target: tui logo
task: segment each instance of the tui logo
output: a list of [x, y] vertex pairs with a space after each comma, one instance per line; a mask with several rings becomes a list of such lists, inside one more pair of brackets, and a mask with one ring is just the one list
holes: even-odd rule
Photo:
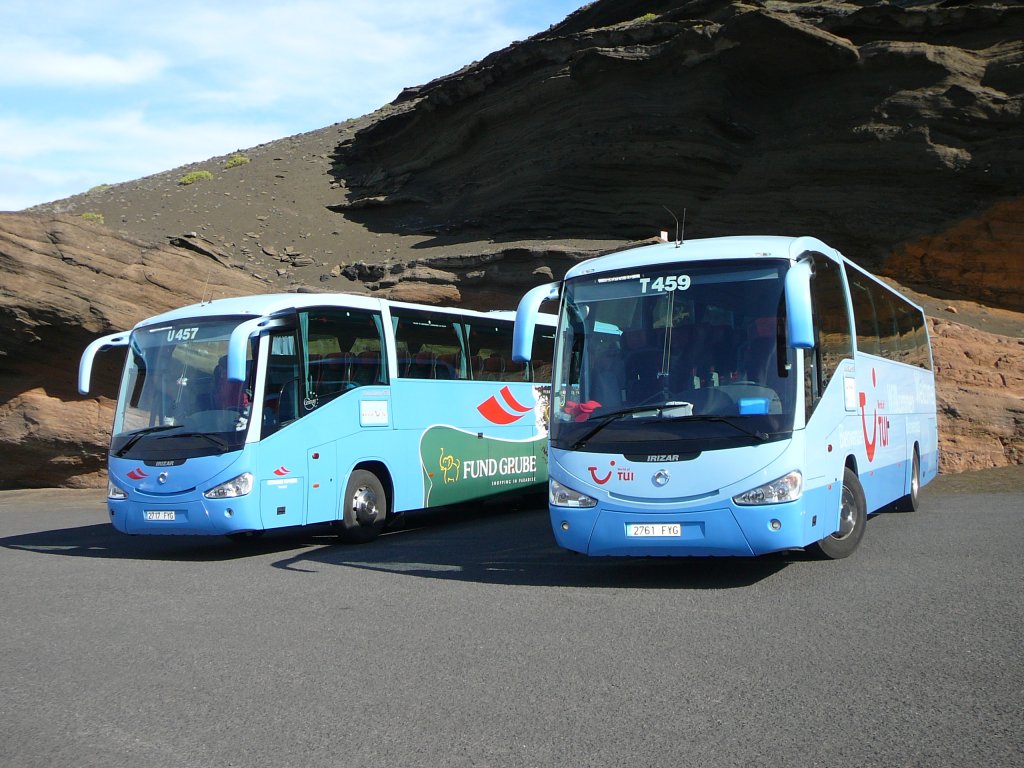
[[[866, 409], [867, 403], [867, 394], [862, 391], [859, 395], [859, 403], [861, 412], [863, 436], [868, 462], [873, 462], [876, 451], [879, 446], [886, 447], [889, 442], [889, 429], [890, 425], [888, 417], [883, 414], [878, 414], [878, 406], [885, 407], [884, 401], [877, 402], [871, 419], [872, 425], [871, 438], [868, 437]], [[877, 387], [876, 371], [872, 368], [872, 389]]]
[[597, 485], [603, 485], [609, 482], [613, 475], [621, 482], [633, 482], [635, 479], [635, 472], [628, 466], [616, 468], [616, 461], [612, 459], [609, 463], [609, 470], [602, 476], [598, 476], [598, 466], [591, 466], [587, 467], [592, 479]]

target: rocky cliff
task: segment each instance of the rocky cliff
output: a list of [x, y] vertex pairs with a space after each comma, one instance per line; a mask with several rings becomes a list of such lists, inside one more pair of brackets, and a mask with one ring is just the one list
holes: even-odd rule
[[973, 469], [1024, 463], [1024, 338], [990, 334], [944, 319], [931, 319], [929, 325], [935, 363], [940, 440], [940, 472], [951, 473]]
[[[209, 242], [197, 236], [174, 237], [173, 243], [155, 244], [124, 237], [74, 217], [0, 213], [0, 267], [5, 279], [0, 291], [0, 325], [4, 340], [0, 353], [0, 448], [6, 460], [0, 464], [0, 488], [96, 485], [101, 481], [123, 353], [102, 354], [95, 368], [92, 397], [80, 397], [76, 390], [77, 363], [84, 346], [101, 334], [130, 327], [143, 318], [180, 305], [220, 296], [264, 292], [270, 287]], [[989, 332], [950, 320], [953, 304], [943, 308], [917, 295], [940, 315], [930, 320], [937, 376], [942, 472], [952, 472], [1024, 462], [1024, 315], [961, 304], [956, 316], [980, 326], [991, 325], [1011, 331], [1011, 335]], [[353, 268], [360, 289], [421, 301], [446, 300], [465, 292], [473, 303], [512, 306], [524, 286], [557, 276], [584, 253], [538, 249], [516, 253], [494, 252], [427, 266], [372, 268], [363, 261]]]
[[149, 315], [207, 298], [257, 292], [265, 286], [231, 263], [230, 258], [198, 237], [174, 238], [174, 243], [152, 244], [118, 235], [102, 227], [71, 217], [50, 218], [36, 215], [2, 214], [0, 218], [0, 335], [0, 454], [0, 488], [94, 484], [104, 463], [123, 354], [111, 353], [95, 367], [94, 390], [102, 395], [96, 398], [80, 398], [77, 393], [77, 361], [87, 344], [101, 334], [128, 328]]
[[[863, 264], [900, 282], [930, 312], [939, 386], [943, 472], [1022, 462], [1024, 335], [1024, 6], [999, 2], [763, 2], [599, 0], [558, 25], [439, 80], [410, 89], [372, 115], [248, 149], [240, 166], [220, 157], [40, 206], [29, 215], [0, 214], [0, 323], [6, 333], [0, 353], [0, 445], [8, 459], [0, 468], [0, 487], [94, 482], [102, 463], [111, 402], [76, 396], [73, 377], [81, 349], [95, 335], [125, 328], [156, 312], [214, 295], [290, 290], [333, 290], [482, 308], [510, 307], [526, 287], [558, 277], [575, 261], [673, 226], [665, 206], [686, 217], [687, 237], [748, 233], [815, 234]], [[185, 186], [181, 176], [192, 170], [209, 170], [211, 178]], [[117, 360], [98, 387], [112, 396]], [[84, 223], [82, 215], [106, 220], [107, 228]]]
[[378, 119], [338, 145], [335, 174], [348, 190], [348, 199], [334, 207], [371, 227], [474, 237], [558, 233], [584, 237], [644, 237], [666, 224], [664, 205], [686, 215], [691, 236], [771, 232], [816, 233], [870, 267], [927, 291], [939, 290], [1021, 310], [1024, 275], [1020, 253], [1024, 183], [1024, 7], [998, 2], [701, 2], [597, 2], [550, 30], [450, 76], [407, 91]]

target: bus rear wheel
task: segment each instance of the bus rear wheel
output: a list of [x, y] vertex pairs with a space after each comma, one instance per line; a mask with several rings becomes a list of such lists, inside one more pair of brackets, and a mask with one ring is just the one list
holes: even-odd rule
[[917, 447], [915, 446], [913, 454], [909, 493], [900, 499], [896, 501], [894, 507], [896, 511], [905, 512], [909, 512], [916, 511], [919, 507], [920, 479], [920, 461]]
[[863, 489], [855, 472], [848, 467], [844, 471], [840, 508], [839, 529], [834, 533], [822, 539], [811, 546], [812, 552], [826, 559], [841, 559], [849, 556], [856, 550], [863, 536], [866, 525], [866, 502]]
[[350, 476], [342, 502], [343, 503], [340, 538], [344, 541], [352, 543], [365, 543], [377, 537], [384, 528], [388, 507], [388, 500], [383, 485], [377, 476], [370, 471], [356, 469]]

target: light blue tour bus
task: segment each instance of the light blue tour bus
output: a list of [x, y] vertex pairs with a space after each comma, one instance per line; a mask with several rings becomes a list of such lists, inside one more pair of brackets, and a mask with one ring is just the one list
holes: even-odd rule
[[404, 512], [528, 489], [547, 480], [547, 412], [554, 317], [542, 318], [534, 342], [538, 359], [516, 362], [511, 357], [514, 313], [439, 308], [342, 294], [282, 294], [223, 299], [177, 309], [139, 322], [131, 331], [98, 338], [84, 351], [79, 368], [79, 392], [88, 394], [94, 360], [100, 350], [128, 346], [109, 450], [108, 510], [115, 528], [131, 534], [220, 534], [242, 537], [279, 527], [334, 522], [345, 539], [364, 542], [379, 534], [389, 519]]
[[561, 547], [592, 555], [755, 555], [805, 546], [830, 559], [850, 556], [863, 537], [867, 516], [884, 508], [917, 509], [920, 487], [936, 476], [938, 460], [934, 374], [923, 310], [816, 238], [759, 236], [654, 243], [576, 264], [562, 281], [536, 287], [523, 297], [517, 313], [514, 359], [529, 360], [540, 304], [560, 298], [550, 406], [549, 507], [554, 536]]

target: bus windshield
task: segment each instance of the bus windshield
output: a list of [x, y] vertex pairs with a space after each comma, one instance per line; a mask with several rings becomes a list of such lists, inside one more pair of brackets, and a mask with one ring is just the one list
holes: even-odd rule
[[136, 329], [132, 334], [114, 422], [111, 449], [112, 455], [147, 460], [176, 459], [218, 454], [242, 448], [247, 430], [253, 388], [251, 344], [247, 354], [248, 382], [227, 380], [227, 356], [230, 334], [242, 318], [190, 318]]
[[628, 270], [590, 275], [565, 282], [555, 360], [551, 441], [556, 448], [607, 453], [684, 453], [782, 439], [792, 433], [796, 392], [795, 351], [786, 347], [784, 279], [789, 262], [777, 259], [652, 264]]

